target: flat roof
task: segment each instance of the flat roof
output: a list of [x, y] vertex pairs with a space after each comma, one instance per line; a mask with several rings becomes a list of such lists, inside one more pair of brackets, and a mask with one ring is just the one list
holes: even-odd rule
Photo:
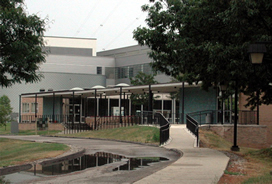
[[[170, 83], [158, 84], [146, 85], [132, 86], [116, 87], [118, 86], [113, 87], [94, 89], [90, 88], [90, 89], [79, 90], [77, 89], [73, 90], [73, 89], [68, 90], [52, 91], [41, 92], [31, 93], [25, 93], [21, 94], [21, 97], [30, 97], [32, 98], [36, 96], [39, 97], [51, 97], [56, 96], [54, 97], [60, 96], [68, 98], [73, 96], [71, 95], [86, 97], [84, 98], [90, 97], [94, 97], [95, 95], [95, 89], [96, 91], [97, 96], [98, 95], [102, 94], [106, 96], [115, 96], [120, 94], [120, 88], [122, 88], [122, 93], [131, 94], [140, 94], [149, 93], [149, 89], [150, 90], [155, 94], [164, 93], [178, 92], [183, 86], [183, 82], [178, 82], [180, 83]], [[190, 84], [186, 82], [184, 82], [184, 86], [185, 88], [192, 87], [198, 87], [200, 86], [199, 82], [198, 84]]]

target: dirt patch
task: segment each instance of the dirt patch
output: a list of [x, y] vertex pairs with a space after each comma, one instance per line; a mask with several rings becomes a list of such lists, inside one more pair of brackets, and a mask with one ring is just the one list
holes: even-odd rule
[[248, 155], [246, 154], [250, 149], [247, 150], [247, 148], [243, 148], [243, 151], [237, 152], [235, 152], [228, 150], [231, 146], [232, 144], [221, 138], [221, 137], [210, 131], [203, 131], [203, 129], [200, 133], [200, 147], [204, 147], [208, 148], [215, 149], [222, 152], [227, 155], [230, 159], [229, 163], [225, 171], [225, 172], [220, 179], [218, 183], [221, 184], [240, 184], [250, 178], [263, 176], [268, 171], [272, 169], [272, 164], [271, 166], [270, 161], [265, 162], [260, 159], [252, 157], [252, 155]]
[[246, 179], [246, 172], [245, 165], [249, 164], [248, 163], [246, 159], [240, 156], [230, 152], [224, 151], [222, 152], [227, 155], [230, 159], [230, 160], [225, 173], [220, 179], [218, 183], [219, 184], [227, 184], [240, 183]]
[[232, 152], [226, 151], [221, 151], [225, 154], [230, 158], [230, 160], [226, 170], [222, 177], [220, 179], [218, 183], [219, 184], [234, 184], [232, 183], [238, 184], [242, 183], [244, 181], [249, 178], [260, 175], [262, 166], [258, 163], [254, 162], [253, 160], [249, 160], [243, 156]]

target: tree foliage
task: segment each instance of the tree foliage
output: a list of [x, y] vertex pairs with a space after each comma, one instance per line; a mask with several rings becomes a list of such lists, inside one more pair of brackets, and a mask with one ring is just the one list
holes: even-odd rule
[[0, 97], [0, 126], [3, 125], [7, 124], [6, 123], [11, 121], [11, 116], [10, 116], [12, 112], [12, 109], [10, 103], [10, 98], [9, 100], [8, 96], [4, 95]]
[[42, 75], [36, 73], [41, 63], [45, 62], [45, 52], [43, 49], [44, 45], [43, 34], [44, 34], [46, 21], [40, 18], [36, 15], [28, 15], [24, 9], [23, 0], [1, 0], [0, 3], [0, 71], [0, 86], [8, 87], [15, 83], [20, 83], [24, 82], [29, 83], [39, 81]]
[[272, 49], [271, 45], [267, 45], [267, 52], [262, 65], [254, 66], [250, 63], [248, 53], [248, 45], [260, 41], [272, 41], [272, 1], [268, 0], [262, 0], [258, 1], [252, 0], [156, 0], [150, 0], [151, 4], [142, 6], [142, 10], [149, 13], [146, 19], [147, 27], [138, 27], [134, 32], [134, 37], [140, 45], [147, 45], [152, 51], [148, 54], [154, 61], [151, 66], [156, 70], [163, 72], [174, 77], [180, 77], [185, 81], [192, 83], [202, 81], [202, 88], [207, 89], [220, 83], [226, 84], [228, 88], [227, 92], [233, 91], [237, 86], [241, 91], [250, 96], [249, 101], [249, 105], [256, 105], [257, 101], [256, 94], [256, 90], [262, 93], [260, 103], [268, 104], [272, 102], [272, 87], [268, 85], [272, 80], [272, 64], [271, 59], [272, 53]]
[[[139, 72], [134, 78], [130, 78], [130, 81], [132, 85], [137, 86], [142, 85], [157, 84], [158, 82], [154, 79], [155, 75], [151, 74], [147, 74], [143, 72]], [[132, 104], [137, 105], [146, 105], [148, 104], [149, 94], [132, 94], [130, 98], [132, 100]]]

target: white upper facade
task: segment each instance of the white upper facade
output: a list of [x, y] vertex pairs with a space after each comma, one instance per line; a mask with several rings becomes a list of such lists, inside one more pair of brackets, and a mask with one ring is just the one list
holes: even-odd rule
[[44, 38], [45, 42], [45, 46], [50, 47], [60, 47], [77, 48], [91, 48], [93, 49], [92, 54], [93, 56], [97, 56], [96, 55], [97, 40], [92, 38], [78, 38], [60, 37], [46, 37]]

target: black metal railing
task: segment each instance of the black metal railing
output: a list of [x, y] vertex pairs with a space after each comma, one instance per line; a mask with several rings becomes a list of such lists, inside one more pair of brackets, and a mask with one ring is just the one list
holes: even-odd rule
[[161, 145], [168, 141], [170, 136], [170, 122], [164, 117], [162, 113], [155, 113], [151, 111], [144, 111], [142, 112], [137, 115], [141, 118], [137, 120], [141, 121], [140, 122], [140, 124], [148, 124], [155, 125], [159, 126], [160, 130], [160, 145]]
[[186, 127], [192, 134], [196, 136], [196, 142], [198, 148], [199, 145], [199, 124], [194, 118], [187, 114], [186, 117]]
[[[204, 110], [206, 111], [201, 111], [190, 113], [187, 114], [189, 115], [197, 121], [199, 125], [208, 124], [232, 124], [234, 121], [234, 114], [232, 111], [228, 110], [223, 111], [219, 110]], [[257, 124], [257, 111], [241, 110], [239, 112], [238, 118], [238, 123], [241, 124]]]
[[160, 144], [164, 144], [169, 138], [170, 124], [168, 120], [160, 113], [148, 112], [149, 111], [138, 112], [135, 116], [116, 116], [82, 117], [80, 121], [76, 121], [73, 116], [67, 115], [37, 115], [37, 117], [34, 115], [21, 115], [21, 123], [34, 123], [37, 119], [37, 125], [40, 126], [39, 131], [42, 127], [47, 128], [49, 123], [62, 123], [64, 130], [64, 134], [74, 133], [83, 131], [94, 130], [110, 129], [114, 128], [131, 126], [136, 125], [156, 125], [160, 127]]
[[37, 115], [35, 118], [35, 115], [21, 115], [21, 119], [20, 117], [21, 122], [19, 123], [35, 123], [36, 119], [36, 117], [38, 122], [49, 123], [61, 123], [69, 121], [73, 121], [71, 120], [71, 116], [67, 115]]

